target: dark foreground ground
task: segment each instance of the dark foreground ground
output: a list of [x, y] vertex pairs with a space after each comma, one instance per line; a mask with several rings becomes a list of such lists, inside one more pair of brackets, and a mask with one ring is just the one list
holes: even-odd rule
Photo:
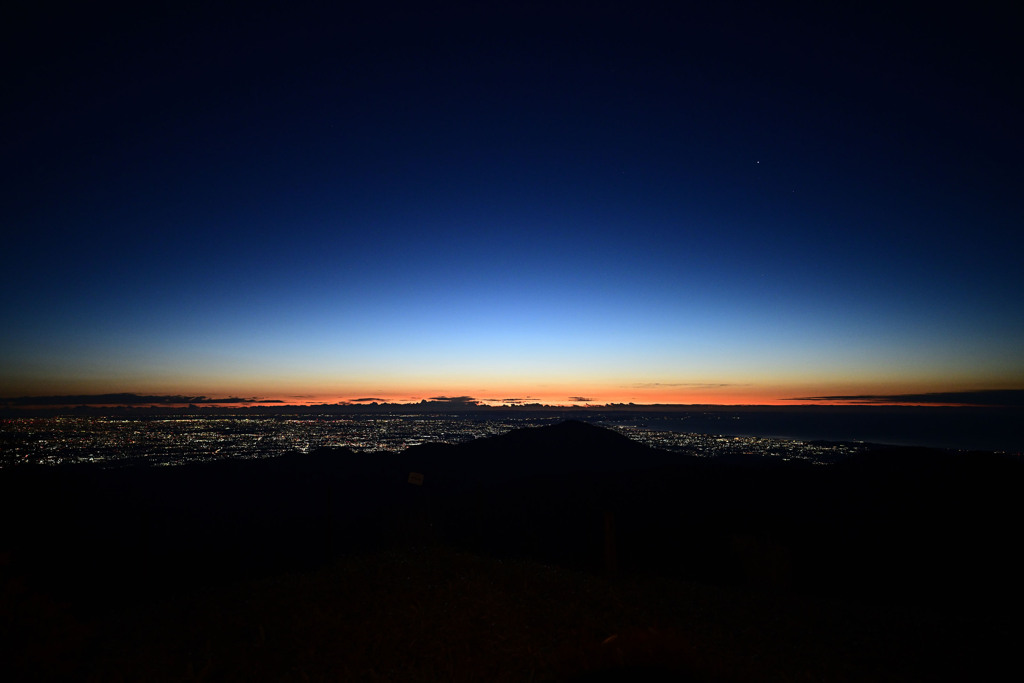
[[[608, 431], [568, 422], [457, 446], [422, 447], [391, 458], [335, 451], [263, 461], [117, 470], [35, 468], [0, 472], [3, 542], [0, 558], [0, 671], [6, 680], [515, 680], [905, 681], [991, 678], [1018, 669], [1020, 492], [1020, 464], [991, 456], [915, 450], [881, 451], [838, 466], [820, 467], [774, 463], [714, 463], [652, 451]], [[423, 485], [408, 484], [410, 471], [423, 474]]]
[[5, 617], [17, 619], [18, 632], [8, 634], [7, 669], [23, 680], [156, 681], [232, 680], [239, 681], [553, 681], [557, 680], [854, 681], [990, 680], [999, 665], [1012, 662], [1018, 644], [983, 620], [963, 621], [946, 608], [940, 594], [931, 608], [889, 607], [647, 577], [614, 580], [525, 560], [498, 560], [436, 547], [371, 553], [342, 560], [318, 569], [130, 604], [85, 619], [41, 595], [6, 591]]

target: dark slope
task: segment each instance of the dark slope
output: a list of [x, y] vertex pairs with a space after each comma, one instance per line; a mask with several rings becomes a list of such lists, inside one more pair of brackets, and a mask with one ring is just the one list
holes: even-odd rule
[[572, 422], [454, 446], [423, 447], [405, 452], [410, 468], [425, 474], [420, 507], [436, 539], [488, 554], [526, 556], [591, 570], [666, 574], [705, 582], [749, 584], [779, 590], [888, 602], [930, 602], [938, 596], [955, 603], [1020, 602], [1015, 576], [1019, 566], [1013, 544], [1023, 517], [1017, 501], [1024, 479], [1021, 463], [987, 453], [959, 453], [919, 448], [881, 448], [829, 467], [782, 461], [726, 462], [659, 452], [601, 428]]
[[[666, 453], [645, 447], [609, 430], [578, 422], [568, 422], [460, 444], [419, 446], [400, 454], [357, 454], [342, 448], [264, 460], [218, 462], [167, 468], [17, 468], [0, 472], [0, 512], [7, 574], [20, 576], [67, 599], [95, 603], [313, 566], [331, 558], [376, 547], [417, 543], [443, 543], [498, 557], [523, 556], [597, 572], [663, 574], [705, 582], [759, 585], [764, 588], [892, 602], [942, 600], [1018, 602], [1014, 549], [1022, 516], [1017, 502], [1024, 476], [1020, 463], [987, 454], [955, 454], [923, 449], [882, 449], [830, 467], [762, 460], [750, 465]], [[408, 484], [410, 471], [424, 475], [422, 486]]]
[[[352, 679], [452, 680], [451, 669], [423, 667], [433, 661], [491, 680], [494, 661], [517, 661], [577, 672], [589, 656], [597, 664], [588, 680], [636, 680], [639, 671], [618, 668], [632, 647], [640, 662], [661, 662], [670, 681], [699, 662], [712, 680], [922, 680], [992, 678], [1019, 644], [1019, 494], [1024, 477], [1020, 463], [985, 454], [956, 454], [920, 449], [882, 449], [827, 468], [775, 461], [724, 462], [652, 451], [601, 428], [569, 422], [459, 445], [419, 447], [400, 454], [358, 454], [342, 449], [256, 461], [228, 461], [169, 468], [27, 467], [0, 471], [0, 672], [13, 671], [5, 680], [295, 679], [345, 677], [344, 671], [370, 672]], [[605, 581], [592, 576], [616, 567], [625, 581]], [[495, 561], [486, 556], [537, 558], [541, 563]], [[424, 474], [423, 486], [408, 484], [409, 471]], [[400, 659], [402, 675], [380, 675]], [[552, 564], [586, 569], [589, 574], [551, 568]], [[552, 650], [552, 642], [574, 642], [570, 648]], [[398, 552], [363, 552], [398, 545]]]
[[0, 511], [10, 570], [50, 589], [60, 597], [95, 604], [158, 591], [166, 592], [313, 566], [339, 553], [358, 550], [378, 544], [375, 512], [398, 492], [396, 464], [384, 457], [370, 457], [341, 449], [258, 460], [235, 460], [170, 467], [131, 467], [109, 470], [88, 466], [13, 469], [0, 472]]
[[611, 472], [648, 468], [673, 462], [676, 456], [637, 443], [614, 431], [575, 420], [569, 420], [555, 425], [515, 430], [502, 435], [480, 439], [457, 445], [427, 444], [410, 448], [401, 455], [401, 460], [410, 470], [424, 474], [424, 480], [432, 489], [455, 491], [470, 487], [538, 476], [555, 477], [578, 473]]

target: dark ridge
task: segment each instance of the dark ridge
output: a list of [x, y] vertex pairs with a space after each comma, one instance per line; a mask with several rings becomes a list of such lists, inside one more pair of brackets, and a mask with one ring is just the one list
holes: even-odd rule
[[678, 460], [679, 456], [645, 446], [609, 429], [574, 420], [568, 420], [554, 425], [514, 430], [505, 434], [479, 439], [458, 445], [428, 444], [412, 447], [401, 454], [401, 460], [410, 470], [422, 473], [432, 488], [452, 491], [488, 483], [496, 483], [536, 476], [561, 476], [576, 473], [612, 472], [653, 467]]
[[966, 454], [924, 449], [879, 449], [828, 467], [778, 461], [730, 462], [657, 451], [601, 427], [570, 421], [455, 445], [423, 445], [398, 454], [359, 454], [346, 449], [327, 449], [263, 460], [232, 460], [172, 467], [128, 467], [112, 471], [89, 466], [11, 468], [0, 472], [0, 525], [5, 571], [88, 609], [150, 595], [309, 568], [341, 556], [384, 547], [439, 543], [497, 557], [524, 557], [598, 573], [669, 576], [706, 583], [754, 586], [765, 590], [856, 598], [883, 603], [927, 602], [940, 592], [946, 604], [965, 604], [983, 599], [1020, 605], [1015, 540], [1023, 520], [1017, 500], [1024, 481], [1021, 462], [988, 454]]

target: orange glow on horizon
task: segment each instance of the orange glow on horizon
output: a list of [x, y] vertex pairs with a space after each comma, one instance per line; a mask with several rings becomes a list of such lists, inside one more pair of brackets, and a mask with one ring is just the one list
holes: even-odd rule
[[[939, 386], [924, 382], [908, 382], [901, 385], [877, 381], [789, 382], [766, 378], [749, 382], [633, 382], [573, 383], [562, 378], [552, 381], [513, 380], [509, 382], [487, 379], [453, 384], [386, 381], [380, 383], [319, 380], [310, 384], [300, 381], [290, 385], [281, 380], [265, 382], [255, 378], [240, 382], [201, 382], [187, 390], [177, 382], [157, 387], [141, 383], [126, 387], [77, 385], [61, 391], [56, 387], [46, 387], [50, 391], [25, 391], [7, 394], [8, 398], [23, 396], [96, 396], [102, 394], [130, 393], [139, 396], [207, 397], [191, 401], [203, 406], [272, 408], [289, 406], [394, 404], [413, 405], [425, 402], [465, 399], [465, 406], [498, 407], [537, 404], [552, 407], [598, 407], [614, 405], [653, 406], [778, 406], [823, 405], [904, 405], [953, 406], [970, 404], [898, 400], [902, 397], [916, 397], [934, 393], [981, 390], [984, 386]], [[185, 405], [174, 403], [157, 402], [153, 405]], [[224, 401], [227, 398], [239, 398], [237, 402]]]
[[467, 397], [481, 406], [494, 407], [538, 404], [553, 407], [575, 407], [616, 405], [655, 406], [661, 405], [730, 406], [871, 405], [964, 405], [952, 404], [893, 402], [878, 402], [858, 400], [812, 399], [816, 396], [856, 395], [892, 395], [911, 392], [826, 391], [806, 389], [802, 391], [753, 389], [737, 390], [672, 391], [649, 389], [637, 389], [623, 390], [619, 388], [613, 391], [571, 392], [487, 392], [463, 390], [409, 392], [401, 394], [386, 392], [356, 392], [308, 395], [286, 394], [265, 397], [279, 402], [275, 405], [362, 405], [387, 403], [413, 405], [421, 402], [449, 398]]

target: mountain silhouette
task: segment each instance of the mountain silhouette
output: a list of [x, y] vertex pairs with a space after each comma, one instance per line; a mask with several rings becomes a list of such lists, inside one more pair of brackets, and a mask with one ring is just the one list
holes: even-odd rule
[[691, 580], [891, 602], [930, 600], [939, 591], [946, 601], [968, 603], [982, 596], [1008, 604], [1023, 604], [1016, 581], [1015, 540], [1022, 520], [1016, 500], [1024, 480], [1021, 463], [988, 453], [956, 453], [926, 449], [878, 449], [829, 467], [755, 457], [749, 462], [680, 455], [650, 448], [607, 429], [575, 420], [549, 426], [522, 429], [457, 445], [426, 444], [398, 453], [358, 453], [340, 447], [259, 460], [231, 460], [170, 467], [18, 467], [0, 471], [0, 520], [7, 571], [74, 601], [114, 601], [135, 595], [301, 569], [367, 549], [410, 544], [442, 544], [496, 557], [526, 557], [594, 572], [659, 574]]
[[521, 429], [456, 445], [440, 444], [425, 444], [412, 447], [401, 454], [402, 461], [413, 471], [424, 473], [424, 485], [436, 489], [452, 491], [487, 483], [496, 483], [531, 477], [623, 471], [667, 464], [677, 460], [679, 456], [645, 446], [609, 429], [573, 419], [552, 425]]

